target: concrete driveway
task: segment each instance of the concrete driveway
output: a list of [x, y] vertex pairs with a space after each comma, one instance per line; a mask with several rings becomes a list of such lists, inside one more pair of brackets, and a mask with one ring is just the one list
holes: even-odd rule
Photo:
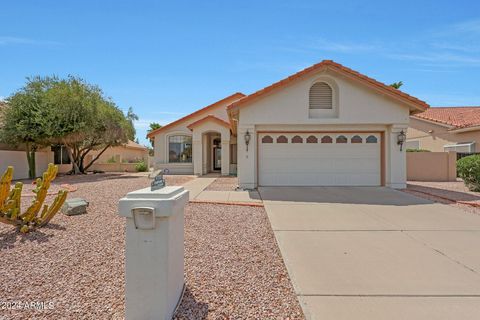
[[274, 232], [299, 300], [308, 319], [336, 320], [353, 319], [383, 320], [412, 319], [480, 319], [480, 216], [462, 211], [447, 205], [439, 204], [388, 188], [352, 187], [265, 187], [259, 189]]

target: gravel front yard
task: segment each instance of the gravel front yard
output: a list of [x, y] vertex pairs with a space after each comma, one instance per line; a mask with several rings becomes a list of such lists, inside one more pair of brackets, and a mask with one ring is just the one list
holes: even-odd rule
[[[89, 214], [70, 217], [58, 214], [48, 226], [26, 235], [19, 234], [10, 226], [0, 224], [0, 307], [19, 302], [45, 302], [46, 310], [25, 309], [19, 310], [1, 310], [0, 319], [123, 319], [124, 311], [124, 218], [117, 216], [117, 203], [127, 192], [148, 186], [150, 182], [143, 174], [104, 174], [71, 177], [58, 177], [56, 184], [69, 183], [79, 188], [68, 197], [82, 197], [90, 201]], [[200, 204], [188, 204], [186, 212], [186, 268], [187, 290], [177, 315], [177, 319], [287, 318], [294, 319], [303, 317], [263, 208], [257, 208]], [[171, 185], [179, 183], [173, 176], [167, 176], [167, 182]], [[25, 198], [24, 206], [32, 199]], [[47, 202], [53, 199], [49, 196]]]

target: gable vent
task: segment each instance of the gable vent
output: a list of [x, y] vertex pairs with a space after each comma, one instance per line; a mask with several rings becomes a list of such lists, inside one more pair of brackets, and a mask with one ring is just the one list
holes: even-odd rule
[[323, 82], [314, 83], [310, 89], [309, 96], [309, 109], [332, 109], [333, 105], [332, 98], [332, 89], [327, 83]]

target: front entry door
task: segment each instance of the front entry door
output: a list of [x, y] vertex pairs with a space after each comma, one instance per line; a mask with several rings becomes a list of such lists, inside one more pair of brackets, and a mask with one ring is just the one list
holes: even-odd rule
[[214, 146], [213, 155], [213, 169], [216, 170], [221, 170], [221, 147], [219, 146]]

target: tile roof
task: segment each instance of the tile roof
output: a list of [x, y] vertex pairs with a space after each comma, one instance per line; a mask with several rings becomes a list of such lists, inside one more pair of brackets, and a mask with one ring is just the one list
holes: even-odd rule
[[188, 115], [183, 117], [160, 128], [152, 131], [147, 134], [147, 138], [151, 138], [156, 134], [163, 131], [164, 130], [191, 118], [204, 112], [212, 109], [218, 106], [219, 104], [231, 101], [232, 102], [246, 96], [243, 93], [237, 92], [218, 101], [214, 103], [196, 111]]
[[424, 112], [414, 115], [413, 117], [443, 124], [454, 127], [451, 129], [458, 129], [476, 126], [480, 126], [480, 106], [472, 106], [470, 107], [433, 107], [428, 109]]
[[323, 61], [298, 72], [288, 77], [247, 96], [229, 105], [228, 108], [230, 110], [239, 106], [244, 105], [251, 101], [272, 91], [290, 84], [295, 81], [310, 75], [323, 69], [329, 69], [340, 73], [354, 80], [362, 82], [395, 98], [399, 99], [412, 105], [417, 109], [421, 111], [425, 110], [430, 107], [426, 102], [412, 96], [392, 87], [344, 66], [331, 60], [323, 60]]
[[137, 149], [148, 150], [148, 148], [135, 142], [131, 140], [128, 140], [127, 144], [124, 145], [124, 147], [129, 148], [133, 148]]

